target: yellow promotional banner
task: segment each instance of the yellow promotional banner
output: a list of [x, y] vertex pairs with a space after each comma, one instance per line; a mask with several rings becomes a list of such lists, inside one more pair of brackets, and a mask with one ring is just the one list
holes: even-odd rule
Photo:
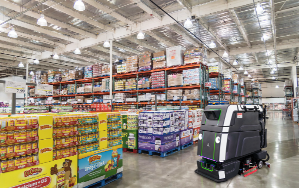
[[53, 117], [51, 116], [39, 116], [39, 129], [38, 136], [39, 134], [39, 139], [45, 139], [52, 138], [53, 136]]
[[29, 167], [26, 168], [0, 174], [0, 183], [1, 181], [0, 187], [3, 188], [62, 188], [60, 187], [67, 188], [71, 188], [77, 185], [77, 177], [78, 159], [76, 155], [71, 157], [65, 158], [58, 160]]

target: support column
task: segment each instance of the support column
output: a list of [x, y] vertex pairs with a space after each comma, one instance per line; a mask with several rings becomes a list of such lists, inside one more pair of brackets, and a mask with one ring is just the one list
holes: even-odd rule
[[11, 103], [12, 107], [11, 106], [12, 110], [11, 108], [11, 113], [12, 115], [16, 114], [16, 93], [12, 93], [12, 105]]
[[113, 66], [112, 61], [113, 63], [112, 56], [112, 48], [113, 42], [114, 41], [110, 40], [110, 82], [109, 86], [110, 92], [111, 106], [112, 107], [113, 92], [113, 87], [112, 89], [113, 83], [113, 79], [112, 81], [113, 73], [112, 68]]
[[27, 87], [28, 79], [29, 65], [28, 61], [26, 64], [26, 78], [25, 83], [26, 81], [25, 94], [25, 101], [24, 105], [27, 106], [28, 100], [27, 101], [28, 95], [28, 85]]
[[293, 84], [293, 89], [294, 97], [297, 97], [297, 92], [296, 91], [298, 86], [297, 79], [297, 74], [296, 65], [293, 65], [292, 68], [292, 75], [291, 73], [292, 77], [292, 79], [291, 77]]

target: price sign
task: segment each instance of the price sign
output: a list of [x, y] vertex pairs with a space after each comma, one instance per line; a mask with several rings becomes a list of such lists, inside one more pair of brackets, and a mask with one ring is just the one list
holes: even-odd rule
[[205, 82], [205, 87], [209, 87], [210, 89], [211, 85], [211, 82]]
[[24, 82], [7, 81], [6, 81], [5, 84], [5, 93], [18, 93], [23, 94], [25, 93], [26, 83]]
[[35, 94], [40, 95], [53, 95], [53, 85], [43, 84], [39, 84], [41, 85], [37, 85], [35, 89]]

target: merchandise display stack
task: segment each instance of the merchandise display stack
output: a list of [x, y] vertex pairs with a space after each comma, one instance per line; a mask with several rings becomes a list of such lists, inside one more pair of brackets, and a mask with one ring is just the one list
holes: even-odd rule
[[122, 136], [123, 150], [124, 152], [128, 152], [137, 153], [138, 151], [138, 114], [128, 113], [129, 114], [122, 115]]
[[291, 100], [293, 97], [293, 88], [292, 81], [290, 80], [285, 80], [284, 86], [285, 102], [285, 110], [287, 113], [287, 115], [291, 116], [292, 112], [292, 104]]
[[202, 117], [203, 113], [203, 109], [198, 109], [194, 110], [189, 110], [189, 126], [192, 127], [193, 127], [193, 143], [198, 142], [198, 138], [201, 125]]
[[117, 113], [118, 114], [107, 114], [107, 123], [108, 131], [107, 129], [108, 141], [108, 147], [112, 147], [120, 145], [122, 145], [122, 128], [121, 115]]
[[158, 69], [165, 68], [166, 66], [166, 56], [165, 51], [161, 51], [159, 52], [153, 53], [153, 59], [152, 57], [153, 63], [153, 69]]
[[252, 84], [252, 92], [253, 104], [261, 104], [262, 91], [261, 90], [261, 85], [258, 81], [254, 81]]

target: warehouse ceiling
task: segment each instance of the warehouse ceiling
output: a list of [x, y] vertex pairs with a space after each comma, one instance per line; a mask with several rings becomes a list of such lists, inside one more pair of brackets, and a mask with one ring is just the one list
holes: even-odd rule
[[[78, 11], [73, 8], [75, 0], [0, 0], [0, 77], [25, 74], [24, 68], [17, 68], [18, 62], [29, 63], [30, 70], [44, 70], [62, 68], [72, 69], [78, 66], [85, 66], [98, 62], [109, 63], [109, 48], [104, 48], [103, 43], [107, 40], [113, 40], [113, 60], [120, 59], [147, 51], [159, 51], [171, 46], [180, 45], [187, 48], [209, 45], [213, 42], [217, 45], [212, 49], [221, 56], [226, 50], [230, 56], [225, 59], [231, 66], [236, 59], [238, 63], [233, 68], [225, 62], [210, 49], [208, 53], [208, 62], [223, 62], [226, 68], [243, 75], [244, 70], [240, 71], [240, 66], [247, 70], [252, 77], [264, 82], [282, 81], [291, 77], [291, 66], [297, 65], [297, 58], [299, 43], [298, 35], [299, 25], [299, 0], [271, 0], [267, 1], [251, 0], [151, 0], [164, 10], [164, 12], [156, 6], [149, 0], [83, 0], [86, 10]], [[195, 35], [191, 34], [172, 20], [169, 15], [182, 24], [188, 18], [192, 17], [193, 27], [189, 30]], [[37, 20], [43, 13], [49, 25], [45, 27], [37, 26]], [[17, 31], [18, 38], [14, 39], [7, 36], [12, 27]], [[141, 29], [145, 34], [145, 40], [139, 40], [135, 37]], [[257, 3], [261, 3], [263, 10], [260, 14], [256, 12]], [[76, 48], [80, 48], [81, 54], [76, 56], [73, 52]], [[55, 52], [61, 57], [57, 61], [52, 58]], [[37, 65], [32, 63], [35, 58], [41, 62]], [[272, 68], [277, 68], [277, 72], [271, 73]], [[249, 80], [248, 76], [244, 75], [245, 79]]]

